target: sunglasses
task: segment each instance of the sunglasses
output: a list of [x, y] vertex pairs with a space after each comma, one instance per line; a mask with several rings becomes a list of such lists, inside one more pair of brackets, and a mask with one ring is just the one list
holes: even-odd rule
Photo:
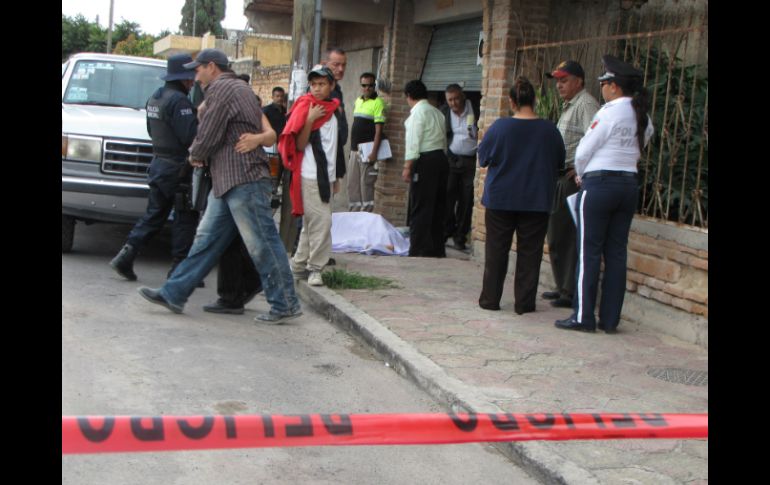
[[375, 87], [375, 84], [366, 84], [362, 83], [361, 86], [361, 87], [366, 88]]

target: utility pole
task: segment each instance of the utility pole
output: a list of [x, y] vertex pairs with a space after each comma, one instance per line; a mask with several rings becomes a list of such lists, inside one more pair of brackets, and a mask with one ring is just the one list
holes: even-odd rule
[[108, 27], [107, 40], [107, 44], [106, 53], [111, 53], [112, 39], [113, 18], [113, 14], [114, 0], [110, 0], [109, 23]]
[[194, 37], [196, 36], [197, 6], [197, 0], [194, 0], [193, 13], [193, 21], [192, 36]]

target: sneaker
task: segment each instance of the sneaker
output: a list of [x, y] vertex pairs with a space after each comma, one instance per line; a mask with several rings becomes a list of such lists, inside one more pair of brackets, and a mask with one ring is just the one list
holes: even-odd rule
[[314, 271], [310, 273], [308, 280], [308, 284], [312, 286], [322, 286], [324, 285], [321, 272], [319, 271]]
[[255, 317], [255, 321], [259, 323], [280, 324], [298, 317], [304, 313], [298, 307], [294, 312], [287, 314], [277, 314], [272, 312], [259, 314]]
[[163, 298], [160, 294], [158, 290], [153, 289], [146, 287], [140, 287], [138, 290], [139, 294], [148, 301], [152, 303], [160, 305], [165, 307], [174, 313], [181, 314], [183, 311], [183, 307], [169, 302]]
[[240, 315], [244, 313], [244, 306], [236, 306], [223, 300], [219, 297], [216, 302], [209, 304], [203, 306], [203, 310], [207, 312], [213, 313], [226, 314], [233, 314]]

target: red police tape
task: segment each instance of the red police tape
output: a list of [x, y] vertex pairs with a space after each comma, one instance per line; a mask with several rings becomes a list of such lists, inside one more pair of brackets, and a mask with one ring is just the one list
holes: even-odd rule
[[171, 416], [149, 417], [109, 416], [62, 416], [62, 454], [122, 452], [139, 452], [239, 448], [340, 445], [377, 445], [442, 444], [479, 442], [541, 440], [636, 439], [649, 438], [679, 439], [708, 437], [708, 414], [473, 414], [350, 414], [201, 416]]

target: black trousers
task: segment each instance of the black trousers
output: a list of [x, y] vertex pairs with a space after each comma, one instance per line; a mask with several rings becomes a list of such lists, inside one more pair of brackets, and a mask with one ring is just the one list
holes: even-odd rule
[[[148, 173], [149, 194], [146, 212], [133, 227], [125, 241], [138, 251], [162, 229], [169, 215], [174, 207], [175, 195], [181, 183], [190, 181], [180, 177], [180, 169], [185, 162], [153, 157]], [[186, 257], [192, 245], [195, 234], [199, 216], [198, 211], [175, 211], [172, 227], [172, 257], [175, 262], [180, 261]]]
[[447, 196], [447, 206], [445, 232], [445, 239], [452, 238], [456, 244], [464, 244], [471, 227], [473, 204], [473, 193], [475, 173], [476, 157], [457, 156], [462, 163], [462, 168], [451, 168], [448, 175]]
[[619, 322], [626, 289], [627, 255], [627, 245], [630, 229], [638, 200], [638, 182], [636, 177], [620, 176], [608, 176], [588, 177], [586, 172], [577, 200], [578, 225], [577, 230], [577, 247], [578, 261], [576, 269], [576, 291], [574, 301], [574, 317], [578, 322], [591, 326], [596, 326], [595, 309], [599, 284], [601, 261], [604, 260], [604, 272], [601, 285], [602, 294], [599, 309], [599, 321], [607, 328], [616, 328]]
[[573, 178], [568, 178], [565, 174], [558, 179], [554, 196], [554, 201], [548, 225], [547, 240], [549, 247], [549, 255], [556, 288], [562, 298], [572, 300], [575, 287], [575, 269], [577, 261], [576, 238], [576, 226], [566, 201], [567, 197], [576, 193], [578, 189]]
[[449, 167], [445, 154], [442, 149], [428, 152], [421, 153], [419, 158], [412, 163], [412, 179], [410, 183], [409, 204], [410, 250], [408, 256], [417, 257], [445, 257], [444, 236], [444, 220], [446, 209], [446, 191]]
[[549, 215], [545, 212], [529, 212], [486, 209], [485, 214], [486, 229], [485, 262], [482, 291], [479, 300], [479, 305], [485, 309], [499, 310], [513, 236], [516, 232], [517, 242], [517, 257], [514, 280], [514, 308], [517, 313], [534, 311], [540, 270]]
[[217, 292], [221, 300], [232, 306], [241, 307], [255, 294], [262, 290], [261, 279], [247, 250], [241, 236], [238, 234], [220, 258], [217, 280]]

